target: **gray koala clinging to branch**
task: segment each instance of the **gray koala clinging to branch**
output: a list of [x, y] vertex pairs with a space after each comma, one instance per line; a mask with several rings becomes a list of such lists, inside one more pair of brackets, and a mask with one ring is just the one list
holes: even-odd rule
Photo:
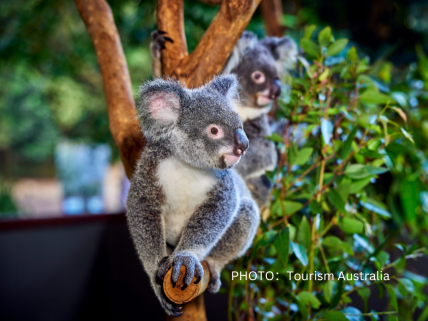
[[[240, 99], [236, 105], [236, 109], [244, 124], [244, 130], [250, 142], [251, 147], [241, 162], [235, 167], [245, 180], [259, 206], [264, 205], [268, 198], [272, 185], [265, 175], [266, 170], [273, 170], [277, 164], [277, 154], [274, 144], [264, 137], [272, 135], [267, 115], [272, 105], [272, 101], [278, 98], [281, 92], [280, 76], [289, 68], [294, 65], [297, 59], [297, 45], [290, 37], [267, 37], [259, 41], [253, 33], [245, 31], [234, 48], [223, 70], [223, 74], [236, 74], [240, 84], [239, 91]], [[162, 77], [161, 62], [161, 52], [165, 47], [165, 42], [174, 42], [162, 31], [154, 31], [152, 35], [151, 49], [153, 62], [153, 73], [155, 77]]]
[[195, 276], [198, 283], [204, 274], [200, 261], [206, 260], [209, 266], [211, 277], [207, 292], [217, 292], [220, 287], [220, 272], [226, 263], [244, 253], [251, 244], [259, 223], [259, 210], [244, 182], [232, 167], [237, 164], [248, 148], [249, 142], [243, 130], [243, 123], [231, 106], [238, 86], [235, 75], [217, 77], [208, 85], [193, 90], [185, 89], [177, 82], [158, 79], [141, 86], [138, 94], [137, 109], [143, 133], [147, 141], [131, 182], [127, 203], [128, 225], [141, 261], [150, 278], [152, 286], [162, 306], [169, 315], [177, 316], [181, 314], [181, 308], [167, 299], [162, 290], [162, 280], [169, 269], [173, 266], [172, 283], [176, 284], [181, 266], [187, 267], [184, 282], [187, 287]]

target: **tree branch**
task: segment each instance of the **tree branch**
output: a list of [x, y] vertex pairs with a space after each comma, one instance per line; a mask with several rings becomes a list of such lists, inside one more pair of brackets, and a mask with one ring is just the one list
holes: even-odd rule
[[135, 105], [128, 68], [121, 44], [120, 38], [109, 5], [103, 0], [75, 0], [76, 5], [89, 33], [94, 45], [102, 77], [110, 124], [110, 130], [121, 156], [127, 176], [131, 177], [135, 165], [143, 146], [144, 140], [140, 131], [136, 115]]
[[281, 0], [263, 0], [260, 5], [261, 13], [265, 24], [267, 36], [271, 36], [282, 37], [287, 27], [282, 26], [281, 22], [282, 18], [282, 4]]
[[194, 52], [188, 56], [187, 51], [187, 47], [185, 43], [183, 19], [183, 0], [158, 0], [158, 29], [168, 32], [168, 36], [174, 40], [174, 44], [167, 44], [162, 56], [163, 72], [165, 76], [175, 78], [185, 82], [187, 87], [194, 88], [202, 85], [221, 72], [229, 56], [261, 0], [225, 0], [221, 2], [219, 11], [208, 28]]

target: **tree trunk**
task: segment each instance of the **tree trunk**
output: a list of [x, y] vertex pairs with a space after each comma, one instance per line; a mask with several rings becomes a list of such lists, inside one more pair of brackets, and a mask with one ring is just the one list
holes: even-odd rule
[[282, 4], [281, 0], [263, 0], [260, 5], [261, 12], [265, 25], [267, 35], [270, 36], [283, 37], [286, 27], [282, 26], [282, 15], [283, 11]]

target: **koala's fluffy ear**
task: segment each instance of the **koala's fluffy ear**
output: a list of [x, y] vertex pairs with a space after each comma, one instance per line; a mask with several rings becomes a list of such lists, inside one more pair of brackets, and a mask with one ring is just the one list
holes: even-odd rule
[[298, 51], [297, 46], [294, 40], [289, 37], [280, 37], [282, 38], [274, 37], [266, 37], [259, 42], [264, 45], [271, 53], [276, 61], [280, 61], [287, 64], [287, 65], [291, 66], [295, 64], [297, 60]]
[[247, 50], [251, 50], [258, 42], [257, 36], [253, 33], [248, 31], [244, 31], [231, 53], [225, 66], [223, 69], [223, 74], [228, 74], [232, 72], [234, 68], [238, 65], [242, 57]]
[[211, 88], [230, 99], [232, 99], [236, 98], [238, 90], [238, 81], [235, 74], [231, 74], [227, 75], [219, 76], [213, 79], [207, 86]]
[[170, 133], [180, 116], [182, 107], [186, 100], [189, 99], [185, 89], [177, 82], [173, 81], [166, 81], [162, 79], [157, 79], [155, 80], [144, 84], [139, 88], [137, 104], [137, 110], [142, 129], [144, 136], [156, 140], [167, 137]]

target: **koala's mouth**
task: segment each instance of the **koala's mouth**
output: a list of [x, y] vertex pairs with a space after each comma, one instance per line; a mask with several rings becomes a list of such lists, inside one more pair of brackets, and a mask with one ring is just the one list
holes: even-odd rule
[[223, 160], [226, 166], [227, 167], [229, 168], [238, 163], [241, 157], [233, 153], [226, 153], [228, 154], [223, 154]]
[[274, 100], [268, 96], [264, 95], [258, 95], [257, 98], [257, 105], [265, 107], [263, 106], [265, 106], [269, 104]]

